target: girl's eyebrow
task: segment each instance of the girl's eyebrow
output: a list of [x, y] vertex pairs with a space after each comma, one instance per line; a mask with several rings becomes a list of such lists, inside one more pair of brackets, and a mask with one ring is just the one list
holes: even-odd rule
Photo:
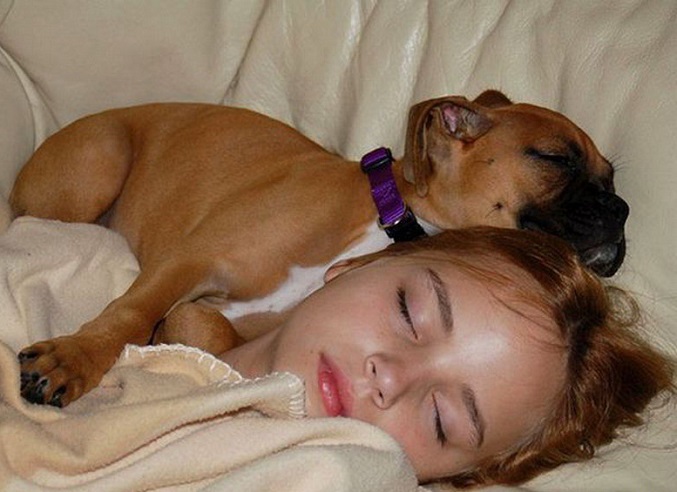
[[[473, 428], [473, 443], [476, 448], [480, 448], [483, 444], [485, 431], [485, 422], [483, 417], [479, 410], [475, 393], [469, 386], [463, 385], [462, 391], [463, 401], [465, 407]], [[444, 329], [448, 333], [453, 329], [453, 316], [451, 303], [447, 288], [440, 276], [433, 268], [426, 268], [427, 272], [438, 300], [441, 318]]]
[[452, 307], [446, 286], [437, 272], [431, 268], [427, 268], [426, 271], [429, 277], [438, 301], [438, 304], [443, 327], [447, 333], [450, 332], [453, 327], [453, 320]]
[[485, 422], [478, 408], [475, 394], [473, 390], [465, 384], [462, 390], [463, 400], [465, 405], [473, 427], [473, 443], [476, 448], [480, 448], [484, 440], [485, 428]]

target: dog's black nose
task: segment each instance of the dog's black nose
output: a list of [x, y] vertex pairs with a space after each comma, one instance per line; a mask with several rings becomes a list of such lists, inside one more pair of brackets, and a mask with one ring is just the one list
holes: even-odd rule
[[600, 192], [597, 196], [597, 200], [600, 206], [609, 211], [610, 215], [618, 222], [619, 226], [623, 226], [629, 215], [629, 206], [624, 200], [614, 193], [606, 192]]

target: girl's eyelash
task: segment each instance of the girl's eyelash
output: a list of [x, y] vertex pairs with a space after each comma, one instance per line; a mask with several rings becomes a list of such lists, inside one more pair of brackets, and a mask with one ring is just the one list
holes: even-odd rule
[[447, 437], [442, 426], [441, 418], [435, 398], [433, 395], [434, 409], [434, 417], [436, 438], [442, 448], [447, 442]]
[[414, 326], [406, 301], [406, 294], [404, 288], [400, 287], [397, 290], [398, 305], [400, 312], [403, 318], [409, 326], [415, 338], [418, 339], [418, 334]]

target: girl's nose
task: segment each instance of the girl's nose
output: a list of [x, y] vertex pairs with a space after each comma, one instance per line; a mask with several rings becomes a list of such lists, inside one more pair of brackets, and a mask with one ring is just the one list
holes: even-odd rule
[[387, 409], [400, 399], [400, 397], [412, 389], [422, 378], [425, 368], [421, 361], [409, 361], [402, 358], [378, 354], [367, 357], [365, 370], [367, 378], [370, 384], [370, 391], [372, 399], [378, 408]]

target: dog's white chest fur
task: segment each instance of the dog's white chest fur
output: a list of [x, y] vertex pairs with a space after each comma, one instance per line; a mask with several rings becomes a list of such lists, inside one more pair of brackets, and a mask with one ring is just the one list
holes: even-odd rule
[[361, 240], [326, 264], [310, 267], [303, 267], [295, 266], [290, 269], [287, 279], [280, 285], [276, 291], [265, 297], [239, 302], [232, 302], [221, 312], [232, 321], [247, 314], [265, 312], [281, 312], [297, 303], [322, 286], [324, 273], [332, 264], [343, 259], [354, 257], [374, 252], [385, 248], [391, 241], [375, 222], [367, 230], [365, 235]]

